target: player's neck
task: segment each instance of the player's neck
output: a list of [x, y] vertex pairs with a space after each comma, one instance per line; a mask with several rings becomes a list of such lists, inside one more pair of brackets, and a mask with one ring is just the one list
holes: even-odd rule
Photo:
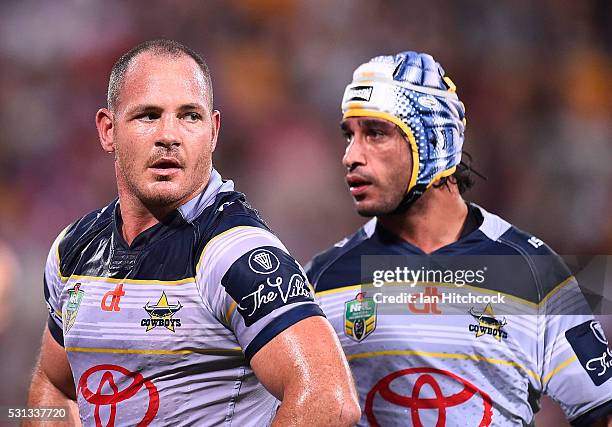
[[139, 234], [160, 222], [160, 220], [172, 210], [170, 207], [159, 212], [153, 212], [142, 204], [139, 200], [135, 198], [120, 192], [119, 197], [119, 206], [122, 220], [121, 229], [122, 235], [129, 246]]
[[122, 185], [118, 185], [119, 202], [122, 221], [122, 235], [129, 246], [137, 236], [144, 231], [160, 222], [172, 212], [195, 197], [206, 189], [210, 179], [206, 179], [197, 190], [181, 199], [174, 202], [158, 206], [152, 206], [146, 205], [139, 199]]
[[459, 239], [467, 216], [468, 210], [466, 205], [455, 186], [448, 187], [444, 186], [438, 188], [431, 187], [422, 195], [408, 211], [402, 214], [379, 216], [378, 221], [388, 231], [422, 250], [426, 253], [430, 253], [455, 242]]

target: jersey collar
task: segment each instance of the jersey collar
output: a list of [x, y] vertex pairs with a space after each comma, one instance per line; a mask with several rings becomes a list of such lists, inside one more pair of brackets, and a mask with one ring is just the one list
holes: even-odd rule
[[[464, 234], [456, 241], [433, 252], [429, 255], [437, 255], [457, 253], [473, 248], [474, 241], [496, 240], [508, 230], [511, 226], [510, 224], [496, 215], [490, 213], [475, 203], [469, 203], [469, 208], [479, 211], [482, 216], [482, 221], [479, 226], [471, 231]], [[363, 227], [364, 231], [368, 238], [372, 237], [372, 229], [376, 229], [373, 234], [383, 245], [398, 245], [418, 254], [424, 255], [425, 253], [419, 248], [399, 238], [385, 229], [376, 221], [371, 220]]]
[[205, 209], [213, 204], [218, 194], [222, 192], [234, 191], [234, 186], [233, 181], [229, 180], [224, 181], [219, 173], [213, 168], [211, 172], [210, 178], [205, 190], [178, 208], [178, 210], [184, 220], [190, 223], [194, 221]]
[[212, 167], [209, 181], [205, 189], [193, 198], [182, 205], [177, 209], [170, 213], [158, 223], [139, 234], [133, 241], [131, 245], [128, 245], [121, 232], [122, 222], [118, 198], [114, 203], [113, 222], [113, 233], [117, 242], [126, 249], [135, 250], [142, 249], [148, 245], [164, 237], [170, 232], [186, 222], [191, 223], [208, 207], [214, 203], [216, 197], [220, 192], [233, 191], [234, 187], [232, 180], [224, 181], [216, 170]]

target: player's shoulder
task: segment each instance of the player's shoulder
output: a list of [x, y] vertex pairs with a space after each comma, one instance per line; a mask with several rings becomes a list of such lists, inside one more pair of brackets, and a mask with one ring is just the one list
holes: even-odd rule
[[241, 290], [249, 280], [261, 279], [261, 275], [274, 273], [281, 269], [281, 265], [301, 268], [291, 256], [286, 248], [277, 236], [273, 234], [255, 209], [251, 207], [242, 193], [229, 193], [219, 196], [210, 209], [198, 222], [199, 237], [195, 255], [194, 271], [196, 279], [208, 293], [220, 286], [229, 291], [235, 301], [240, 301], [247, 296], [240, 294]]
[[[336, 243], [331, 247], [314, 256], [310, 262], [305, 267], [306, 272], [311, 283], [317, 287], [317, 291], [323, 290], [320, 279], [324, 274], [353, 253], [373, 235], [376, 227], [376, 219], [372, 219], [354, 233], [344, 238]], [[347, 275], [344, 273], [341, 278], [345, 281]], [[354, 266], [354, 259], [349, 264]], [[358, 266], [354, 271], [359, 272]]]
[[191, 223], [195, 227], [197, 236], [194, 254], [193, 264], [195, 275], [205, 275], [209, 279], [228, 269], [239, 258], [256, 247], [274, 247], [287, 253], [287, 251], [283, 244], [272, 232], [256, 210], [248, 202], [244, 194], [233, 190], [219, 192], [203, 211], [192, 219]]
[[482, 223], [478, 229], [484, 236], [487, 241], [495, 247], [504, 248], [510, 253], [515, 253], [527, 256], [546, 255], [556, 255], [553, 249], [542, 240], [534, 235], [520, 228], [499, 216], [486, 210], [478, 205], [472, 203], [480, 212], [482, 216]]
[[77, 255], [81, 253], [84, 247], [88, 245], [90, 241], [100, 234], [112, 222], [117, 202], [117, 198], [108, 205], [90, 212], [84, 215], [65, 228], [56, 239], [57, 249], [60, 261], [60, 268], [63, 270], [71, 261]]
[[214, 239], [218, 239], [230, 231], [234, 234], [243, 234], [254, 228], [264, 231], [271, 234], [271, 231], [256, 209], [251, 206], [243, 193], [231, 191], [218, 194], [214, 201], [202, 215], [200, 215], [195, 219], [194, 224], [200, 231], [200, 244], [205, 244]]
[[195, 230], [197, 245], [205, 244], [209, 240], [229, 229], [234, 227], [249, 226], [260, 228], [268, 228], [260, 217], [257, 211], [249, 205], [244, 194], [235, 190], [233, 181], [223, 179], [217, 171], [213, 169], [206, 189], [195, 197], [178, 208], [181, 217], [187, 225], [186, 229]]
[[492, 241], [493, 249], [490, 254], [516, 256], [523, 260], [532, 272], [534, 279], [541, 288], [543, 297], [554, 288], [571, 277], [571, 273], [561, 256], [551, 247], [539, 237], [514, 225], [507, 221], [479, 207], [484, 218], [481, 230]]

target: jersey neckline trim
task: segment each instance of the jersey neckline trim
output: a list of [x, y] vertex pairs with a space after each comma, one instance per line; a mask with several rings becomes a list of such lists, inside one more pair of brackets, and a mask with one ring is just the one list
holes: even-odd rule
[[218, 194], [222, 192], [227, 192], [234, 191], [234, 185], [233, 181], [229, 180], [224, 181], [219, 173], [212, 167], [210, 178], [205, 190], [178, 208], [178, 210], [184, 220], [190, 223], [194, 221], [205, 209], [213, 204]]
[[218, 194], [222, 192], [227, 192], [234, 191], [234, 185], [232, 180], [224, 181], [219, 173], [212, 167], [210, 178], [205, 190], [170, 213], [158, 223], [145, 230], [136, 236], [131, 245], [128, 245], [123, 236], [121, 230], [122, 222], [120, 208], [120, 204], [117, 198], [113, 204], [113, 233], [116, 240], [124, 249], [131, 250], [142, 250], [150, 244], [161, 239], [165, 238], [168, 232], [186, 222], [191, 223], [201, 215], [205, 209], [214, 203]]

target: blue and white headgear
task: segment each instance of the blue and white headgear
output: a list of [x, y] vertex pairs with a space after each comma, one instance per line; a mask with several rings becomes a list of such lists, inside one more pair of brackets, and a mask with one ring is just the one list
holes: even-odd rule
[[385, 119], [397, 125], [406, 134], [412, 153], [412, 171], [405, 197], [398, 209], [405, 210], [428, 188], [438, 179], [453, 174], [460, 162], [466, 121], [464, 104], [457, 97], [455, 84], [446, 75], [442, 67], [430, 55], [411, 51], [405, 51], [393, 56], [379, 56], [360, 66], [353, 72], [353, 82], [346, 87], [342, 103], [343, 117], [367, 116]]

